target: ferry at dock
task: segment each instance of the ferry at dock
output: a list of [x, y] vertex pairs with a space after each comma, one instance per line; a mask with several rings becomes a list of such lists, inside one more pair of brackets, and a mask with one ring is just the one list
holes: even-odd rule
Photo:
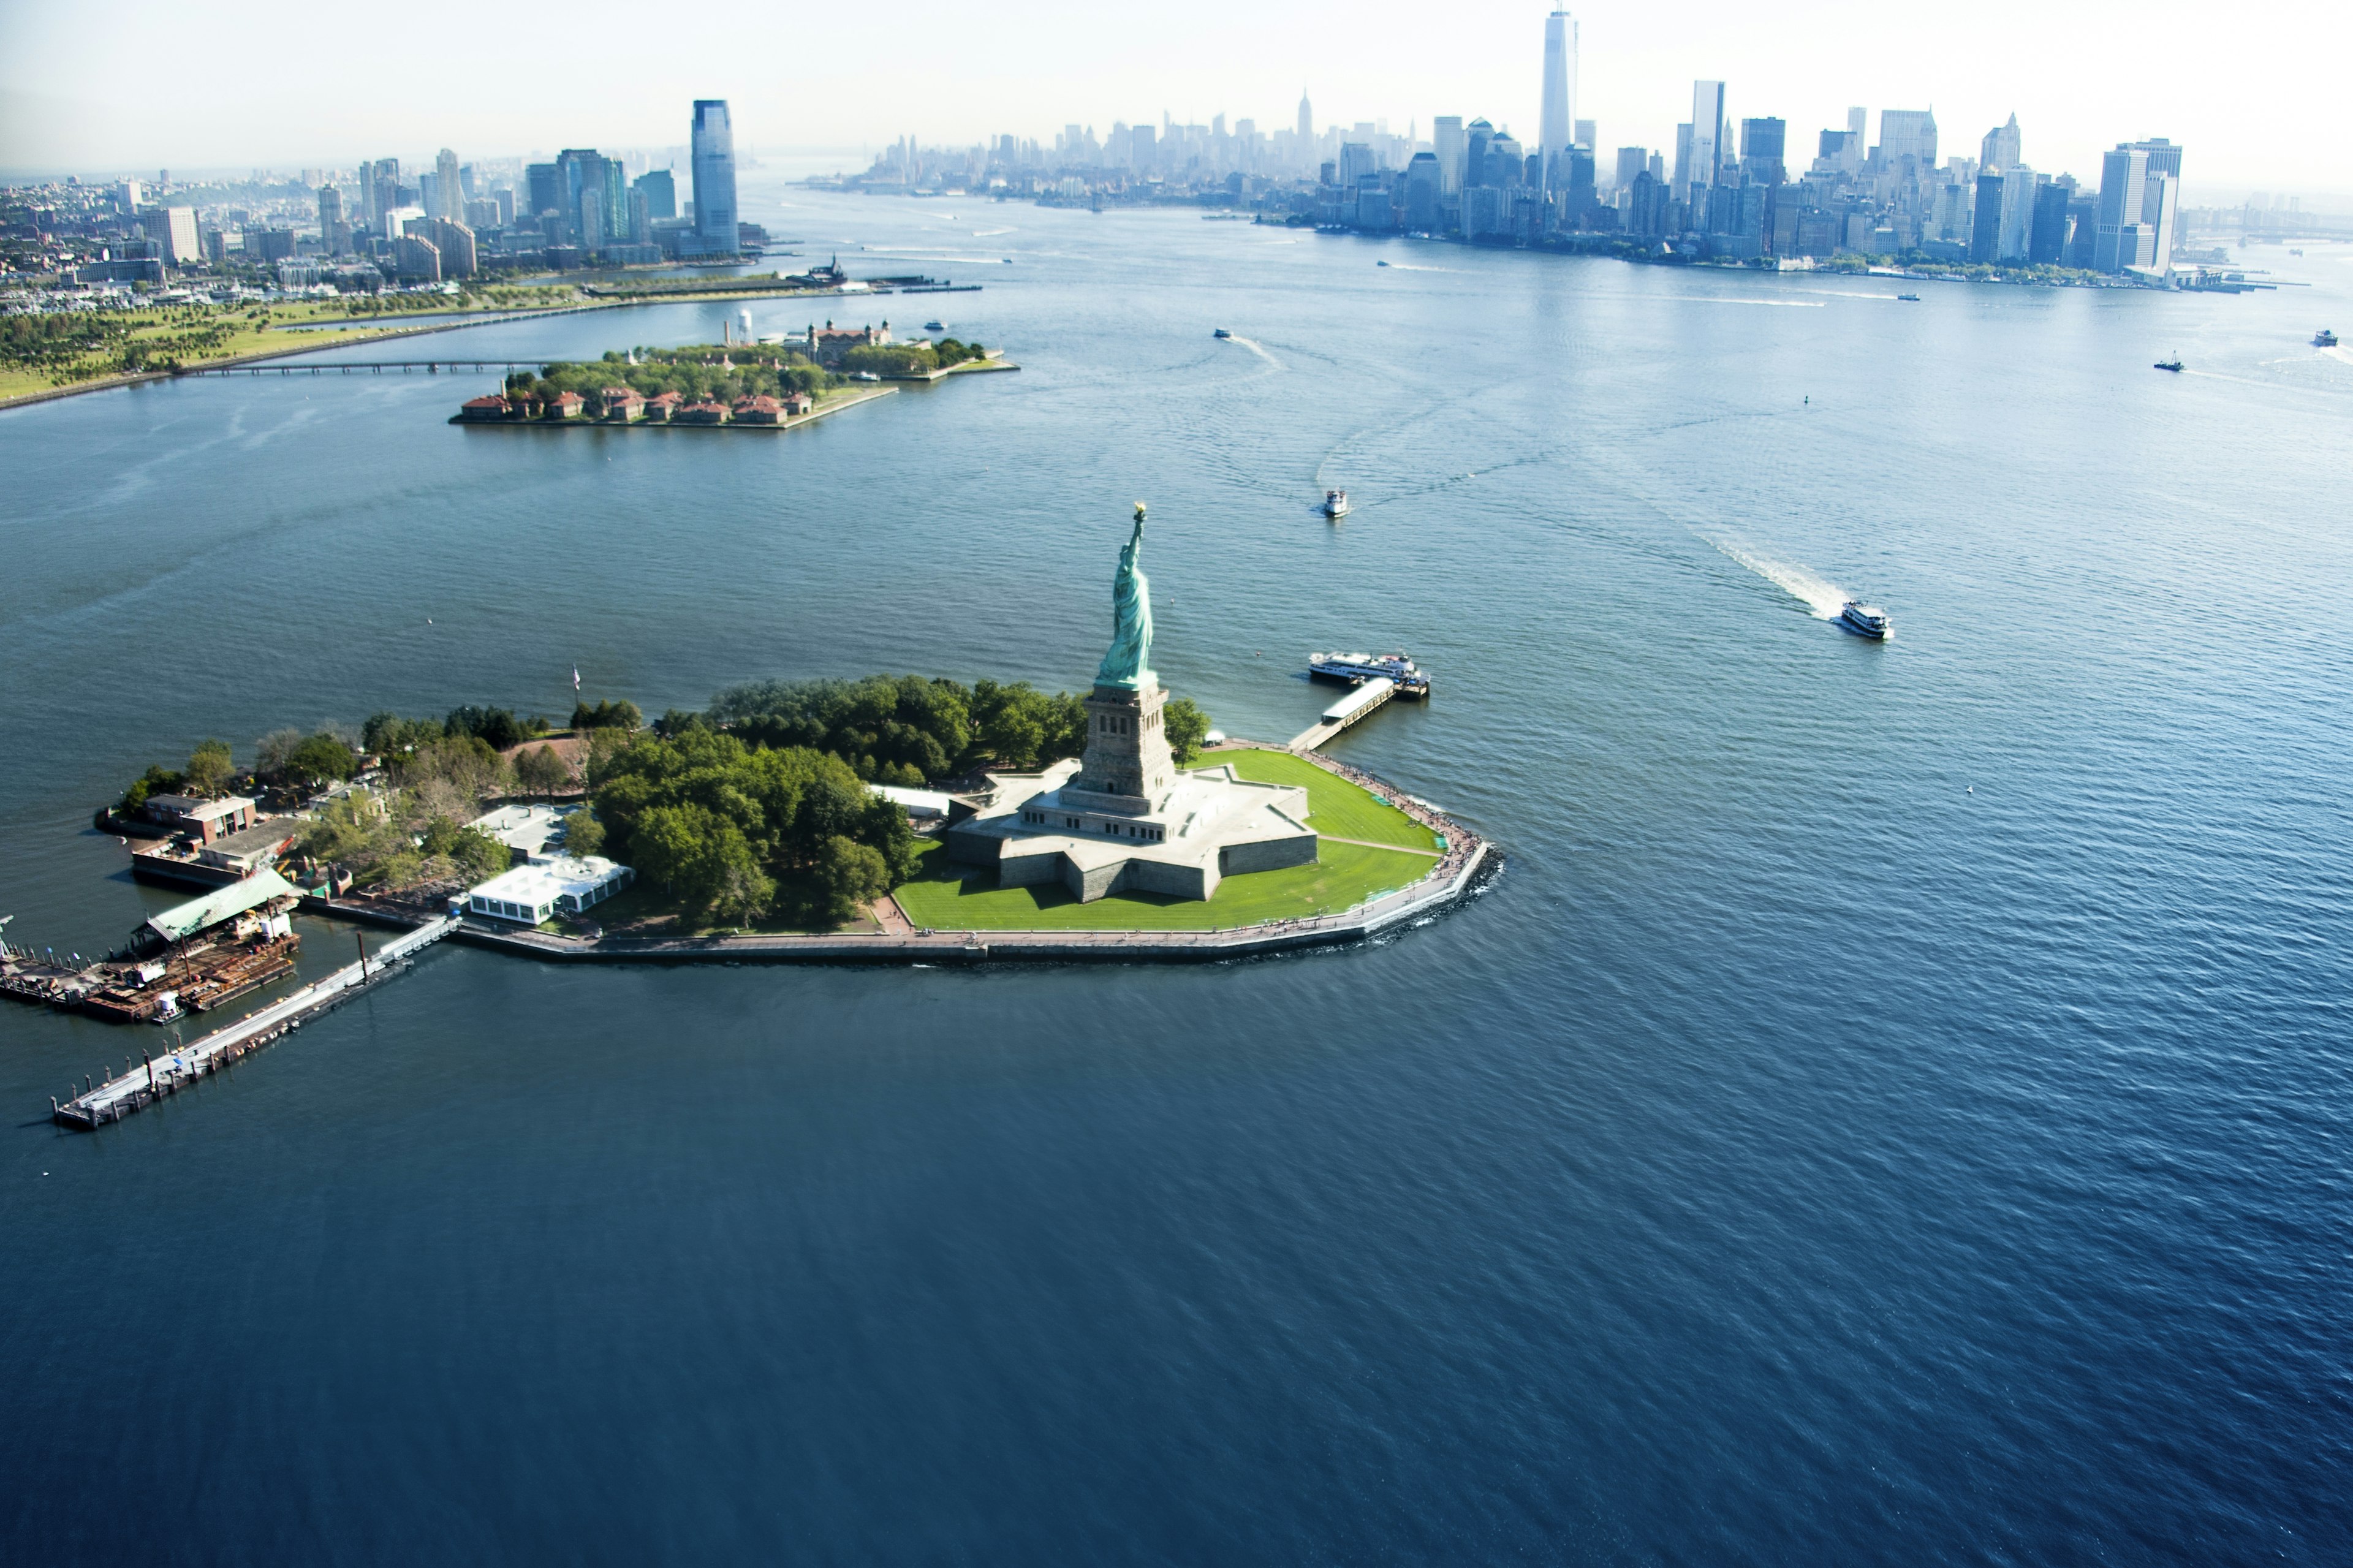
[[1398, 696], [1425, 699], [1430, 692], [1430, 677], [1403, 652], [1382, 656], [1358, 652], [1311, 652], [1308, 669], [1313, 678], [1352, 683], [1378, 679], [1396, 682]]

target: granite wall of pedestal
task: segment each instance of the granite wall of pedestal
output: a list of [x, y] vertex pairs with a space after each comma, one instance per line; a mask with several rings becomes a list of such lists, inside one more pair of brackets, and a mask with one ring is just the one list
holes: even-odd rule
[[1318, 858], [1318, 837], [1311, 832], [1227, 845], [1219, 853], [1219, 871], [1224, 876], [1284, 868], [1314, 863]]

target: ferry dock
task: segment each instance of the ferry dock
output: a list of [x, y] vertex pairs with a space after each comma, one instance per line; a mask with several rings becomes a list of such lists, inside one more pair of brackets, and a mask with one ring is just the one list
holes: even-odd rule
[[408, 969], [415, 953], [449, 935], [464, 922], [452, 914], [427, 922], [391, 941], [372, 956], [362, 950], [360, 960], [229, 1026], [133, 1067], [62, 1104], [52, 1097], [52, 1121], [71, 1130], [92, 1131], [166, 1099], [360, 994]]

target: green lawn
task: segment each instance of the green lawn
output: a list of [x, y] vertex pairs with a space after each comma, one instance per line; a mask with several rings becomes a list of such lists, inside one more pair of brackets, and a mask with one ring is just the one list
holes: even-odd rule
[[1200, 930], [1232, 927], [1344, 910], [1380, 892], [1404, 887], [1429, 874], [1435, 863], [1431, 856], [1325, 840], [1319, 846], [1320, 862], [1298, 868], [1227, 877], [1209, 901], [1180, 900], [1148, 894], [1117, 894], [1082, 905], [1060, 885], [999, 889], [993, 870], [948, 863], [937, 843], [925, 846], [917, 876], [893, 895], [914, 925], [944, 930]]
[[1258, 782], [1306, 785], [1309, 792], [1310, 826], [1325, 836], [1442, 853], [1443, 839], [1403, 813], [1365, 789], [1290, 752], [1242, 748], [1206, 753], [1188, 767], [1200, 767], [1231, 763], [1240, 777]]

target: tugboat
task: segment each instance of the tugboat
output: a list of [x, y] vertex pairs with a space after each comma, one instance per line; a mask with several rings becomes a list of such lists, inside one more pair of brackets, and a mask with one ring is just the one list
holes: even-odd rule
[[1861, 636], [1876, 640], [1884, 640], [1891, 633], [1890, 620], [1885, 612], [1878, 607], [1850, 600], [1844, 603], [1839, 618], [1841, 627]]
[[1220, 340], [1229, 340], [1233, 334], [1227, 329], [1221, 328], [1213, 330], [1213, 338]]
[[2331, 330], [2324, 328], [2316, 331], [2312, 341], [2315, 346], [2331, 348], [2337, 346], [2338, 342], [2337, 335]]
[[2156, 362], [2153, 367], [2159, 370], [2177, 374], [2184, 370], [2183, 363], [2178, 355], [2169, 360]]
[[1346, 492], [1343, 489], [1327, 490], [1322, 508], [1324, 514], [1328, 518], [1335, 521], [1347, 515], [1351, 510], [1350, 502]]
[[1398, 696], [1418, 699], [1429, 697], [1431, 679], [1403, 652], [1377, 657], [1365, 653], [1313, 652], [1309, 657], [1310, 677], [1353, 685], [1377, 677], [1397, 682]]

